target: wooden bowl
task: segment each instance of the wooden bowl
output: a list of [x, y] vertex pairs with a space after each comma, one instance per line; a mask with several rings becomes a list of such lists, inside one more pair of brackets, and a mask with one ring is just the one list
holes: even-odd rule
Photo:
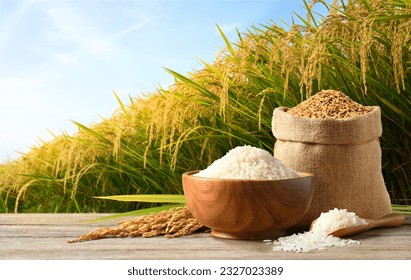
[[218, 179], [191, 176], [199, 171], [193, 171], [182, 174], [183, 187], [188, 206], [193, 215], [199, 222], [212, 229], [212, 235], [216, 237], [235, 239], [272, 239], [285, 235], [285, 230], [293, 226], [304, 216], [311, 202], [313, 191], [312, 179], [314, 174], [304, 173], [299, 173], [302, 177], [289, 179], [275, 180]]

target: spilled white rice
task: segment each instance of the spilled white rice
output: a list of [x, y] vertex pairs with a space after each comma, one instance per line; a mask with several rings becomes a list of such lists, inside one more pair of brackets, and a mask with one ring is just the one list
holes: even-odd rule
[[274, 241], [266, 240], [263, 242], [274, 245], [273, 251], [309, 252], [315, 250], [323, 250], [328, 247], [337, 246], [346, 246], [350, 244], [359, 244], [361, 242], [350, 239], [342, 239], [328, 234], [340, 228], [359, 225], [368, 223], [363, 219], [359, 217], [354, 213], [349, 212], [345, 209], [340, 210], [335, 208], [326, 213], [322, 213], [313, 226], [311, 230], [303, 233], [295, 234], [286, 237], [282, 237]]
[[205, 169], [194, 175], [195, 176], [211, 178], [240, 179], [269, 180], [286, 179], [300, 177], [294, 169], [286, 167], [282, 162], [274, 157], [268, 152], [262, 149], [246, 145], [237, 147], [229, 151], [226, 155], [215, 161]]

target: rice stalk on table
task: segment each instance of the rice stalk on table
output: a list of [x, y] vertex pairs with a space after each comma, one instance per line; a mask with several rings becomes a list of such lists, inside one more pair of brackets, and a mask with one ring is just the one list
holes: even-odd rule
[[209, 229], [197, 221], [192, 215], [187, 206], [183, 207], [176, 207], [157, 213], [143, 216], [132, 219], [120, 221], [116, 227], [107, 227], [98, 229], [80, 236], [74, 240], [70, 240], [69, 243], [81, 242], [106, 238], [141, 237], [146, 238], [159, 236], [163, 236], [166, 238], [173, 238], [190, 235], [196, 232], [203, 232]]
[[[382, 111], [383, 134], [381, 138], [383, 170], [384, 179], [393, 203], [410, 205], [411, 143], [411, 48], [411, 9], [409, 0], [351, 0], [327, 5], [324, 1], [303, 2], [307, 7], [307, 16], [295, 15], [295, 23], [287, 27], [272, 22], [250, 27], [247, 32], [240, 34], [237, 42], [229, 42], [220, 28], [225, 47], [212, 62], [203, 62], [204, 68], [183, 74], [166, 69], [175, 79], [175, 83], [167, 89], [161, 88], [140, 98], [131, 98], [127, 104], [119, 99], [119, 108], [111, 117], [87, 126], [77, 123], [78, 132], [72, 135], [65, 134], [55, 135], [53, 140], [37, 144], [18, 160], [0, 165], [0, 212], [121, 212], [154, 206], [149, 202], [124, 203], [116, 201], [93, 199], [94, 196], [141, 194], [182, 194], [181, 174], [189, 170], [202, 169], [234, 147], [247, 144], [271, 151], [275, 141], [271, 132], [271, 119], [274, 108], [280, 106], [292, 107], [323, 88], [342, 91], [355, 101], [365, 105], [379, 105]], [[316, 15], [311, 8], [325, 4], [329, 14]]]

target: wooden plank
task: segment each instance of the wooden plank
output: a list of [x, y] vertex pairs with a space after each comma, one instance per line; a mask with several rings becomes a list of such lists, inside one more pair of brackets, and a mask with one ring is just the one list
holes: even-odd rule
[[24, 224], [29, 225], [42, 225], [46, 224], [53, 225], [62, 225], [85, 224], [89, 223], [94, 226], [107, 225], [115, 225], [117, 222], [128, 218], [124, 217], [101, 222], [90, 223], [91, 220], [99, 218], [115, 215], [106, 213], [104, 214], [97, 214], [93, 213], [79, 214], [75, 213], [71, 214], [53, 214], [33, 213], [28, 214], [0, 214], [0, 225], [20, 225]]
[[149, 238], [114, 238], [70, 244], [66, 242], [88, 232], [106, 226], [116, 226], [116, 220], [101, 222], [96, 224], [84, 223], [90, 220], [99, 217], [107, 216], [107, 214], [0, 214], [0, 259], [411, 259], [411, 216], [406, 216], [406, 224], [397, 228], [374, 229], [362, 234], [352, 237], [362, 243], [341, 247], [307, 253], [279, 252], [272, 251], [272, 246], [259, 241], [229, 240], [213, 238], [207, 233], [197, 234], [185, 237], [170, 239], [161, 237]]

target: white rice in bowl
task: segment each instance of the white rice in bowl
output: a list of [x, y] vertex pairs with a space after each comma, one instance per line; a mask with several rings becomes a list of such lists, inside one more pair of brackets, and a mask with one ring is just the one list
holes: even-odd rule
[[212, 178], [237, 179], [268, 180], [272, 180], [296, 178], [300, 176], [295, 170], [286, 166], [279, 160], [272, 156], [268, 151], [247, 145], [243, 146], [239, 146], [229, 151], [226, 155], [215, 161], [205, 169], [204, 169], [193, 176]]

